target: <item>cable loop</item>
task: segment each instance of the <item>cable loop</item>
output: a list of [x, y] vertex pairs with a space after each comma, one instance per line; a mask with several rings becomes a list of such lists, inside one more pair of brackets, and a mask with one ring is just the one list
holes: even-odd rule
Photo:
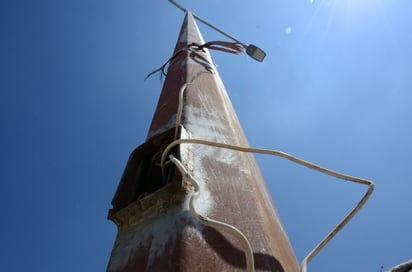
[[314, 170], [336, 178], [361, 184], [368, 186], [368, 190], [357, 205], [353, 208], [333, 230], [328, 234], [321, 241], [303, 260], [301, 266], [301, 272], [307, 272], [307, 265], [330, 241], [355, 215], [364, 205], [372, 194], [375, 185], [371, 181], [343, 174], [327, 169], [306, 161], [300, 159], [283, 152], [274, 150], [261, 149], [238, 146], [215, 142], [197, 139], [178, 139], [175, 140], [167, 146], [161, 158], [161, 170], [164, 177], [164, 165], [167, 155], [173, 147], [183, 144], [196, 144], [228, 149], [243, 152], [263, 154], [277, 156]]
[[[145, 80], [154, 74], [160, 72], [160, 82], [167, 75], [165, 70], [168, 64], [176, 58], [183, 52], [188, 51], [192, 54], [189, 55], [193, 58], [192, 59], [203, 65], [208, 71], [213, 73], [213, 69], [212, 66], [207, 59], [198, 53], [200, 51], [204, 51], [204, 48], [235, 54], [239, 54], [239, 53], [243, 52], [244, 48], [243, 44], [239, 42], [212, 41], [201, 45], [194, 43], [187, 45], [187, 47], [182, 49], [178, 51], [170, 58], [159, 68], [151, 72], [146, 76]], [[196, 60], [200, 58], [200, 61]]]
[[[181, 117], [183, 110], [183, 95], [188, 85], [193, 84], [194, 79], [190, 82], [183, 84], [179, 91], [178, 111], [176, 115], [176, 119], [174, 140], [167, 146], [162, 155], [160, 165], [163, 178], [165, 177], [165, 165], [166, 157], [170, 152], [173, 147], [183, 144], [198, 144], [244, 152], [262, 154], [277, 156], [308, 168], [339, 179], [361, 184], [368, 186], [368, 190], [358, 203], [336, 226], [332, 231], [325, 236], [303, 260], [301, 264], [301, 272], [307, 272], [307, 265], [337, 234], [357, 213], [367, 202], [374, 190], [374, 185], [372, 181], [367, 180], [339, 173], [303, 160], [280, 151], [254, 148], [238, 146], [215, 142], [198, 139], [177, 139], [179, 129], [181, 121]], [[148, 77], [160, 70], [165, 76], [164, 69], [168, 63], [179, 55], [183, 51], [188, 50], [194, 53], [205, 48], [214, 49], [223, 51], [228, 50], [232, 50], [236, 51], [236, 45], [243, 45], [240, 43], [210, 42], [203, 45], [190, 44], [187, 49], [183, 49], [179, 51], [160, 68], [149, 74]], [[191, 200], [190, 208], [197, 219], [203, 223], [212, 222], [212, 219], [202, 216], [196, 213], [192, 202], [196, 200], [199, 187], [197, 181], [191, 176], [180, 162], [171, 155], [170, 161], [174, 163], [181, 173], [185, 173], [195, 188], [194, 196]], [[244, 235], [233, 226], [227, 225], [227, 229], [234, 229], [233, 233], [237, 231], [241, 234], [236, 234], [241, 242], [243, 240], [243, 246], [248, 257], [247, 262], [248, 271], [254, 271], [253, 263], [253, 252], [247, 239]], [[224, 224], [226, 223], [219, 222], [214, 225], [216, 228], [220, 223]], [[216, 45], [221, 46], [220, 49], [216, 49]], [[249, 256], [252, 251], [252, 257]]]
[[190, 44], [189, 47], [193, 47], [197, 49], [198, 50], [203, 50], [203, 48], [204, 48], [221, 51], [234, 54], [238, 54], [242, 52], [243, 52], [244, 48], [243, 44], [236, 42], [215, 41], [211, 41], [206, 43], [202, 45], [195, 43]]

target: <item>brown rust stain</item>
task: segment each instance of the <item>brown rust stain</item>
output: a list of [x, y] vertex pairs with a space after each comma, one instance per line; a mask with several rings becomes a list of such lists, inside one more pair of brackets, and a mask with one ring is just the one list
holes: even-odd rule
[[[238, 241], [228, 234], [201, 225], [193, 217], [187, 207], [187, 198], [193, 188], [176, 175], [175, 180], [166, 187], [144, 199], [136, 201], [108, 216], [120, 227], [109, 265], [108, 271], [244, 271], [246, 267], [245, 255]], [[212, 205], [206, 210], [207, 216], [231, 224], [243, 232], [249, 240], [254, 252], [256, 271], [280, 271], [295, 272], [299, 271], [299, 266], [255, 160], [254, 155], [198, 145], [194, 145], [189, 147], [189, 154], [180, 153], [183, 162], [210, 194]], [[189, 51], [172, 61], [149, 132], [149, 140], [158, 133], [174, 128], [173, 118], [176, 114], [179, 88], [186, 82], [194, 82], [186, 88], [182, 124], [192, 138], [216, 141], [237, 145], [248, 146], [248, 143], [225, 90], [216, 71], [212, 73], [206, 71], [204, 66], [190, 59]], [[203, 43], [192, 16], [187, 13], [175, 51], [179, 51], [191, 42]], [[162, 229], [161, 233], [150, 233], [150, 230]], [[209, 58], [208, 53], [199, 53]], [[138, 237], [151, 237], [144, 240]], [[201, 201], [198, 205], [208, 204]], [[189, 36], [193, 40], [184, 40]], [[130, 240], [137, 241], [130, 244]]]

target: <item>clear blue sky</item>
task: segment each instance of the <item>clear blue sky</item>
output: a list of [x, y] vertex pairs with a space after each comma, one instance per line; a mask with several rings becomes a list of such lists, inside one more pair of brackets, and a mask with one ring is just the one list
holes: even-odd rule
[[[162, 85], [156, 77], [144, 81], [145, 76], [171, 56], [184, 15], [165, 0], [141, 1], [74, 0], [66, 1], [4, 1], [0, 2], [0, 176], [1, 208], [0, 241], [2, 245], [0, 263], [3, 271], [105, 271], [116, 233], [115, 224], [106, 220], [107, 211], [130, 152], [144, 142]], [[309, 265], [309, 271], [380, 271], [380, 265], [388, 268], [411, 258], [412, 228], [411, 204], [412, 96], [412, 2], [405, 0], [343, 0], [225, 1], [182, 1], [189, 9], [245, 42], [257, 44], [268, 52], [264, 63], [255, 62], [248, 57], [212, 52], [223, 80], [252, 146], [281, 150], [338, 171], [373, 180], [377, 186], [371, 199], [355, 218]], [[258, 161], [299, 261], [358, 201], [365, 191], [363, 186], [339, 181], [275, 158], [258, 156]], [[206, 41], [226, 39], [199, 24]]]

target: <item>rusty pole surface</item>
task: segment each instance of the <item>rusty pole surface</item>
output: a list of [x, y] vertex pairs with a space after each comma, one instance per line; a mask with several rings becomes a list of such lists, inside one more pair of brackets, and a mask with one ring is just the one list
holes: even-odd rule
[[409, 260], [396, 266], [391, 268], [385, 272], [408, 272], [412, 271], [412, 259], [410, 260]]
[[[174, 140], [179, 91], [185, 83], [190, 83], [184, 91], [183, 108], [179, 138], [200, 139], [235, 145], [248, 146], [246, 138], [215, 66], [207, 50], [194, 52], [185, 50], [190, 43], [204, 44], [204, 42], [191, 13], [187, 11], [174, 52], [182, 51], [171, 62], [148, 135], [146, 143], [135, 149], [131, 155], [112, 202], [113, 206], [108, 217], [116, 223], [118, 232], [108, 266], [108, 271], [242, 271], [246, 269], [245, 255], [238, 240], [229, 234], [204, 226], [195, 219], [188, 209], [188, 200], [191, 190], [182, 180], [176, 169], [169, 165], [169, 181], [165, 184], [158, 171], [158, 159], [165, 146]], [[200, 183], [200, 196], [195, 205], [200, 214], [232, 225], [244, 233], [252, 246], [256, 271], [280, 271], [295, 272], [299, 271], [299, 266], [255, 160], [253, 155], [214, 147], [191, 144], [182, 145], [173, 152]]]

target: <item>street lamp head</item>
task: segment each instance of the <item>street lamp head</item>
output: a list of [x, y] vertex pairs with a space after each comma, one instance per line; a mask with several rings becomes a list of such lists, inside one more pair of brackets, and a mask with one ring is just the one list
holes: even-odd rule
[[256, 60], [260, 62], [262, 62], [266, 56], [266, 54], [263, 50], [252, 44], [251, 44], [246, 47], [246, 53], [251, 57]]
[[[260, 62], [262, 62], [266, 56], [266, 53], [261, 49], [256, 46], [251, 44], [247, 46], [232, 36], [228, 34], [211, 24], [199, 17], [193, 14], [192, 14], [195, 19], [201, 22], [207, 26], [211, 28], [225, 36], [237, 43], [242, 44], [246, 49], [246, 53], [251, 57], [256, 60]], [[173, 0], [167, 0], [179, 9], [183, 11], [183, 12], [187, 12], [187, 10], [182, 6], [177, 3]]]

